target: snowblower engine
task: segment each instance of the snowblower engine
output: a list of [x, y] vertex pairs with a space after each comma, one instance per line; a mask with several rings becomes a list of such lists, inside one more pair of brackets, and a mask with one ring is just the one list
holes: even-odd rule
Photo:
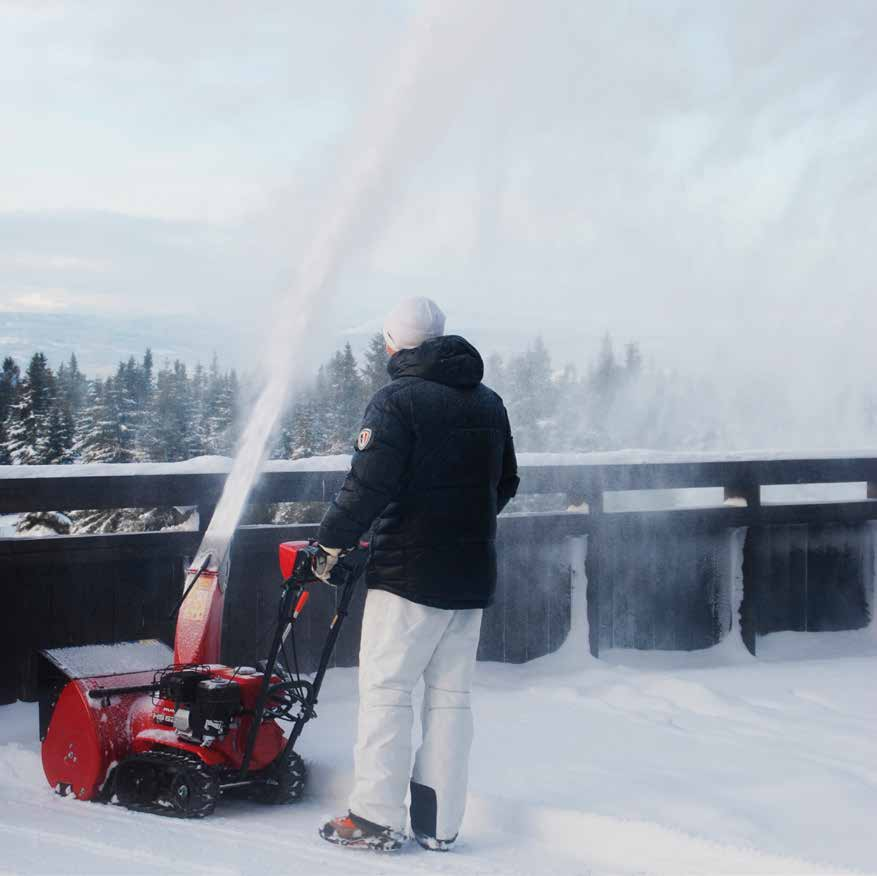
[[[241, 687], [235, 680], [227, 679], [194, 668], [177, 671], [168, 671], [159, 678], [158, 702], [153, 717], [158, 722], [172, 725], [182, 738], [209, 745], [214, 739], [224, 737], [229, 731], [235, 718], [242, 712]], [[241, 667], [237, 672], [248, 671], [248, 667]]]

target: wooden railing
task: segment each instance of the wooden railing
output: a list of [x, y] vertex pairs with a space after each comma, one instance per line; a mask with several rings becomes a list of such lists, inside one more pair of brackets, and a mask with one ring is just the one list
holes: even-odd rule
[[[597, 457], [523, 458], [520, 496], [553, 493], [577, 511], [503, 514], [498, 532], [499, 580], [496, 602], [485, 614], [479, 658], [519, 663], [554, 651], [570, 630], [571, 587], [587, 587], [590, 652], [616, 647], [691, 649], [708, 647], [727, 635], [737, 610], [744, 643], [755, 654], [757, 637], [781, 629], [848, 629], [866, 625], [874, 580], [874, 541], [871, 521], [877, 519], [877, 457], [783, 459], [649, 458], [642, 462], [611, 454]], [[169, 613], [179, 593], [185, 564], [201, 542], [199, 530], [0, 539], [0, 584], [5, 629], [0, 637], [0, 702], [35, 697], [35, 650], [44, 647], [173, 635]], [[221, 494], [226, 473], [181, 465], [146, 467], [52, 467], [0, 471], [0, 513], [178, 505], [198, 506], [202, 532]], [[264, 632], [272, 622], [278, 581], [276, 546], [281, 541], [315, 535], [313, 523], [291, 526], [243, 526], [234, 541], [223, 650], [227, 662], [252, 662], [264, 651]], [[342, 460], [328, 470], [304, 471], [291, 464], [274, 464], [261, 477], [251, 498], [254, 503], [329, 500], [345, 476]], [[844, 501], [773, 504], [762, 500], [767, 485], [861, 483], [861, 495]], [[618, 491], [685, 490], [710, 487], [721, 490], [710, 505], [641, 510], [619, 501]], [[311, 665], [335, 600], [329, 590], [315, 592], [300, 634], [300, 656], [305, 669]], [[356, 664], [362, 591], [336, 653], [336, 665]], [[587, 537], [586, 567], [578, 569], [575, 557], [586, 555], [569, 547]]]

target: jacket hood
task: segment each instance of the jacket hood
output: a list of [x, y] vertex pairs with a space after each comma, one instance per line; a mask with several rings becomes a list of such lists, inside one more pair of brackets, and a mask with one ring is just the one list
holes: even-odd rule
[[425, 341], [417, 347], [400, 351], [393, 355], [388, 363], [387, 369], [393, 379], [404, 377], [417, 377], [455, 387], [475, 387], [482, 381], [484, 370], [483, 361], [477, 349], [462, 337], [453, 335], [448, 335]]

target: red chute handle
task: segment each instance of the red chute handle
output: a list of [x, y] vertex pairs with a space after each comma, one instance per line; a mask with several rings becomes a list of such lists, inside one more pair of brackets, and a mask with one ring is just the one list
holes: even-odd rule
[[310, 594], [308, 590], [303, 590], [297, 602], [292, 616], [293, 620], [297, 619], [299, 615], [304, 608], [308, 601]]

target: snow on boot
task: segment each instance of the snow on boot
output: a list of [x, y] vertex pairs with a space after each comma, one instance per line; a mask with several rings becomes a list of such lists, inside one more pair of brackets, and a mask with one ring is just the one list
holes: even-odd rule
[[415, 832], [414, 836], [418, 844], [425, 849], [432, 851], [436, 851], [445, 852], [449, 851], [453, 843], [456, 838], [448, 840], [439, 840], [437, 838]]
[[404, 839], [402, 834], [349, 813], [348, 816], [340, 816], [329, 821], [320, 828], [319, 833], [325, 841], [344, 847], [360, 849], [370, 849], [376, 851], [396, 851], [401, 849]]

